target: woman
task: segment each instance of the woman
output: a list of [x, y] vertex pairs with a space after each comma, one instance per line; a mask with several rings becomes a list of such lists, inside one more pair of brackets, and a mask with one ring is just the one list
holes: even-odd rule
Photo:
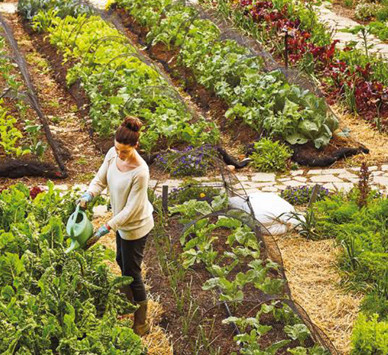
[[116, 260], [121, 269], [123, 275], [133, 277], [133, 282], [122, 290], [130, 301], [140, 305], [134, 315], [134, 332], [139, 335], [143, 335], [148, 332], [149, 326], [146, 319], [147, 311], [147, 301], [145, 289], [141, 274], [141, 265], [147, 237], [154, 225], [153, 216], [153, 207], [149, 201], [147, 192], [149, 180], [149, 170], [147, 165], [138, 153], [136, 149], [139, 143], [140, 130], [143, 123], [137, 118], [128, 116], [116, 132], [114, 146], [109, 151], [95, 178], [91, 182], [87, 192], [79, 200], [82, 208], [108, 186], [113, 213], [113, 217], [95, 233], [95, 238], [100, 238], [111, 230], [116, 231], [116, 241], [117, 249]]

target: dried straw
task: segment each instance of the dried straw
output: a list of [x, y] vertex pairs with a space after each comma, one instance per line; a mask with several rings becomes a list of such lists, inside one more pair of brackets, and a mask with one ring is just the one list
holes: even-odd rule
[[293, 298], [305, 309], [313, 322], [325, 332], [341, 354], [350, 354], [350, 339], [354, 322], [358, 314], [362, 295], [346, 293], [338, 287], [340, 277], [335, 266], [339, 250], [335, 245], [333, 240], [309, 241], [294, 234], [276, 238], [281, 251], [286, 272]]
[[143, 344], [147, 347], [149, 355], [173, 355], [173, 349], [170, 343], [170, 337], [166, 335], [165, 330], [158, 325], [160, 323], [162, 316], [164, 312], [159, 300], [153, 299], [151, 295], [149, 302], [149, 316], [151, 329], [149, 334], [148, 334], [142, 338]]
[[332, 109], [340, 119], [340, 129], [349, 128], [350, 130], [350, 136], [356, 141], [366, 146], [370, 151], [369, 155], [360, 154], [349, 159], [348, 162], [351, 165], [357, 165], [366, 159], [368, 160], [368, 164], [371, 165], [385, 163], [388, 161], [388, 152], [386, 148], [388, 143], [388, 134], [384, 133], [379, 133], [377, 129], [372, 127], [370, 123], [359, 117], [353, 114], [346, 113], [343, 108], [337, 106], [333, 106]]

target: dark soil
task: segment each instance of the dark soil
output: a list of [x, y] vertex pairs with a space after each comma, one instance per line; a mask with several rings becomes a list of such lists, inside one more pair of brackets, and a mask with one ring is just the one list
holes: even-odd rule
[[[206, 333], [206, 337], [211, 345], [212, 349], [221, 349], [220, 354], [229, 354], [234, 351], [238, 351], [238, 347], [233, 340], [233, 329], [228, 325], [223, 325], [222, 320], [228, 317], [222, 305], [217, 305], [218, 301], [216, 293], [202, 290], [202, 285], [209, 277], [207, 271], [198, 265], [187, 271], [183, 279], [177, 283], [177, 287], [178, 293], [184, 293], [189, 291], [190, 299], [186, 298], [182, 313], [177, 309], [177, 304], [171, 286], [171, 276], [164, 273], [160, 263], [161, 257], [166, 262], [172, 265], [176, 260], [176, 256], [183, 252], [179, 243], [181, 228], [179, 223], [175, 220], [171, 220], [169, 224], [169, 237], [171, 245], [171, 249], [158, 251], [157, 241], [151, 239], [150, 244], [146, 249], [144, 261], [147, 266], [148, 283], [152, 286], [150, 292], [154, 295], [160, 295], [161, 302], [165, 313], [163, 318], [161, 324], [172, 336], [172, 341], [174, 350], [174, 354], [180, 355], [203, 354], [209, 354], [209, 349], [198, 349], [195, 353], [195, 342], [200, 339], [199, 326], [203, 327]], [[189, 315], [190, 301], [194, 304], [193, 308], [198, 307], [197, 316], [193, 318], [186, 333], [183, 332], [183, 324]], [[154, 239], [161, 237], [157, 235], [154, 235]]]
[[342, 0], [334, 0], [332, 4], [333, 4], [333, 11], [337, 14], [341, 16], [349, 18], [355, 21], [360, 22], [355, 16], [355, 5], [356, 7], [355, 3], [354, 6], [350, 8], [350, 7], [345, 6], [345, 2]]
[[[4, 95], [2, 98], [2, 106], [7, 110], [7, 116], [15, 117], [16, 121], [15, 126], [24, 136], [19, 139], [16, 145], [21, 147], [31, 145], [31, 139], [29, 134], [24, 131], [25, 121], [28, 120], [35, 124], [41, 124], [34, 109], [30, 105], [27, 100], [23, 100], [23, 93], [26, 92], [26, 85], [15, 61], [11, 59], [17, 55], [12, 50], [4, 33], [5, 45], [5, 52], [10, 58], [10, 64], [14, 65], [11, 69], [9, 75], [14, 77], [14, 79], [20, 86], [17, 93], [9, 89], [6, 79], [0, 76], [0, 95]], [[48, 143], [45, 135], [42, 130], [39, 135], [38, 139], [48, 146], [42, 158], [45, 162], [44, 167], [38, 162], [38, 158], [32, 153], [17, 157], [12, 158], [6, 155], [4, 149], [0, 146], [0, 158], [1, 163], [0, 174], [1, 177], [10, 177], [15, 175], [23, 176], [21, 171], [14, 170], [15, 166], [23, 166], [24, 172], [27, 176], [33, 176], [37, 174], [41, 171], [43, 177], [48, 170], [52, 173], [50, 177], [55, 176], [55, 173], [61, 174]], [[16, 105], [23, 104], [25, 111], [22, 117], [21, 111]], [[3, 30], [1, 26], [0, 34], [3, 38]]]

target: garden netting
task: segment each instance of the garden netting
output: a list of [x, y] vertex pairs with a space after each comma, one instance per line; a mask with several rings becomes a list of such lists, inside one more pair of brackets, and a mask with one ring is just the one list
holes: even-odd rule
[[23, 100], [35, 111], [44, 132], [47, 142], [51, 149], [55, 162], [43, 162], [38, 159], [21, 157], [15, 158], [5, 158], [0, 161], [0, 177], [4, 177], [17, 178], [25, 176], [38, 176], [50, 178], [67, 178], [67, 172], [61, 152], [57, 142], [53, 137], [46, 117], [43, 112], [24, 58], [20, 51], [11, 29], [4, 18], [0, 15], [0, 35], [6, 39], [12, 52], [8, 58], [12, 62], [18, 67], [26, 88], [23, 92], [14, 92], [9, 87], [0, 88], [1, 98], [7, 98], [11, 100]]
[[[273, 301], [279, 301], [288, 305], [310, 330], [312, 339], [318, 344], [329, 350], [331, 354], [340, 354], [338, 352], [328, 337], [319, 327], [314, 324], [303, 307], [294, 300], [288, 282], [281, 252], [275, 239], [264, 225], [255, 219], [255, 214], [246, 191], [243, 185], [235, 174], [228, 169], [222, 159], [216, 154], [212, 155], [208, 155], [209, 162], [208, 171], [212, 172], [210, 177], [205, 179], [193, 180], [185, 184], [180, 188], [174, 188], [168, 196], [173, 196], [177, 190], [182, 191], [194, 188], [205, 190], [210, 187], [219, 191], [224, 191], [228, 197], [233, 197], [237, 196], [245, 201], [249, 205], [250, 213], [247, 213], [240, 210], [229, 208], [211, 213], [207, 215], [203, 215], [185, 225], [183, 231], [187, 230], [191, 226], [203, 219], [207, 219], [213, 217], [225, 216], [234, 218], [239, 220], [250, 227], [255, 234], [257, 239], [261, 244], [264, 250], [263, 257], [264, 259], [268, 258], [279, 265], [279, 272], [281, 276], [285, 281], [284, 288], [284, 295], [280, 297], [261, 292], [259, 298], [255, 300], [247, 300], [246, 302], [254, 303], [254, 308], [258, 307], [263, 304]], [[222, 302], [229, 316], [232, 316], [228, 306], [228, 302]], [[232, 325], [236, 334], [240, 334], [238, 328], [234, 323]], [[154, 188], [154, 192], [162, 184], [159, 180]], [[183, 156], [193, 155], [193, 152], [180, 153]], [[165, 201], [169, 200], [165, 195]]]

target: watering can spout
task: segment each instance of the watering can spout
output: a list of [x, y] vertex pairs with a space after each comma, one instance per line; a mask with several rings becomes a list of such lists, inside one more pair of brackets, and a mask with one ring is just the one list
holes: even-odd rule
[[80, 247], [79, 243], [75, 240], [73, 239], [68, 249], [66, 249], [65, 253], [67, 254], [74, 250], [79, 248]]

